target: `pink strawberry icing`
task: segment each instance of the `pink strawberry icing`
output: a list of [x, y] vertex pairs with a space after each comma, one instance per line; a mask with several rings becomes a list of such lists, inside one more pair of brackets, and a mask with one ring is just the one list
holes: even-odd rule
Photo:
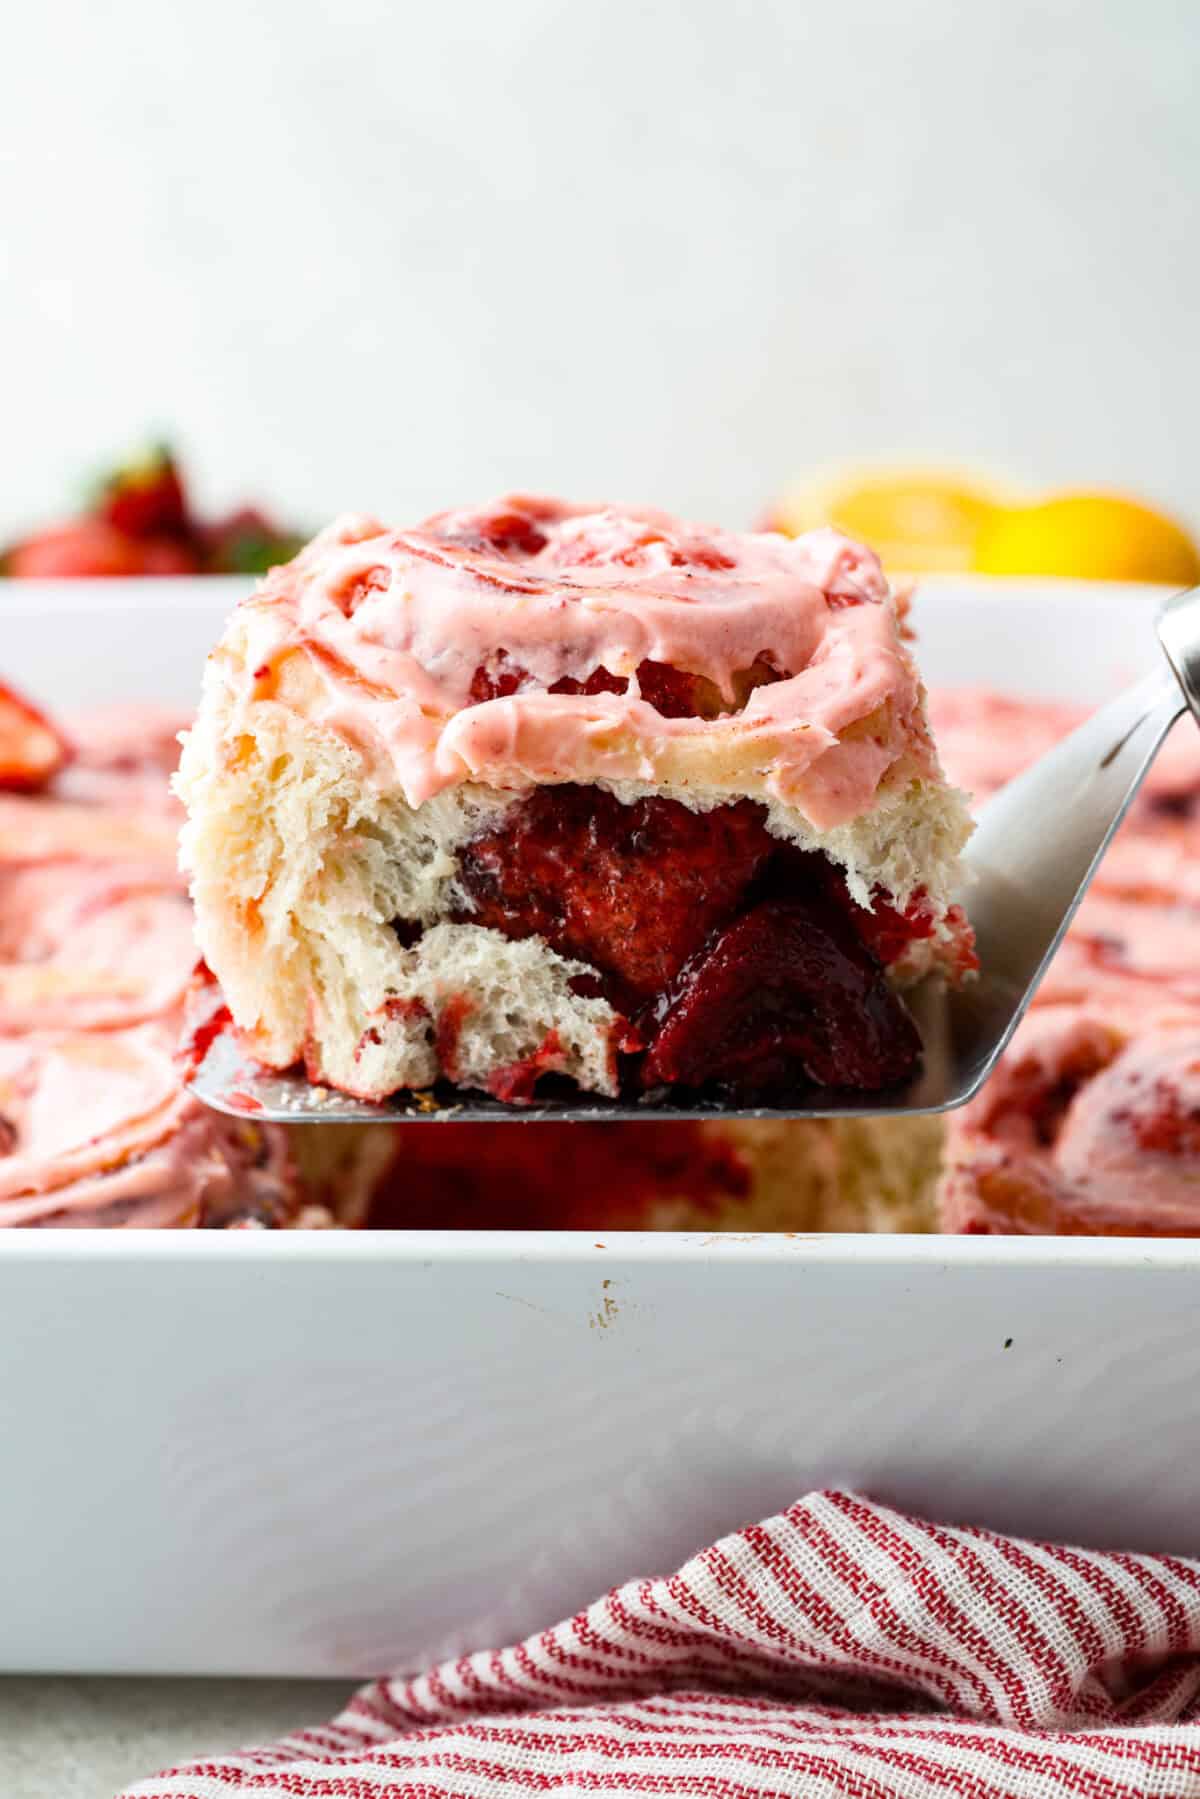
[[986, 1088], [952, 1127], [940, 1199], [944, 1226], [959, 1232], [1194, 1235], [1200, 1225], [1200, 1015], [1147, 1013], [1129, 1035], [1115, 1024], [1108, 1005], [1053, 1005], [1036, 1008]]
[[204, 1112], [182, 1087], [173, 1057], [173, 1032], [159, 1023], [113, 1032], [60, 1032], [0, 1038], [0, 1101], [9, 1151], [0, 1161], [0, 1225], [180, 1227], [199, 1224], [219, 1200], [231, 1209], [247, 1200], [244, 1181], [250, 1174], [275, 1204], [286, 1187], [289, 1166], [282, 1138], [259, 1133], [252, 1145], [244, 1127]]
[[176, 863], [177, 808], [166, 787], [182, 719], [159, 708], [131, 708], [69, 721], [75, 757], [45, 795], [0, 796], [0, 1226], [184, 1226], [235, 1222], [284, 1223], [295, 1203], [296, 1189], [283, 1133], [217, 1117], [201, 1107], [183, 1087], [175, 1057], [186, 990], [195, 960], [190, 905]]
[[[1196, 951], [1200, 938], [1200, 858], [1196, 836], [1200, 799], [1200, 737], [1185, 719], [1165, 747], [1101, 866], [1010, 1050], [976, 1101], [949, 1121], [948, 1170], [940, 1187], [944, 1226], [966, 1231], [1185, 1234], [1200, 1232], [1200, 985]], [[950, 775], [984, 799], [1081, 721], [1084, 708], [1028, 703], [974, 689], [934, 695], [930, 709]]]
[[[655, 512], [573, 507], [559, 501], [513, 496], [485, 510], [442, 513], [415, 530], [395, 531], [367, 518], [344, 518], [319, 536], [293, 563], [273, 572], [235, 617], [234, 630], [217, 652], [245, 702], [275, 697], [274, 675], [289, 652], [305, 655], [321, 678], [325, 699], [316, 721], [351, 741], [384, 782], [396, 781], [413, 806], [466, 779], [504, 788], [554, 781], [654, 781], [671, 749], [695, 748], [718, 788], [745, 782], [722, 774], [723, 760], [754, 768], [766, 794], [795, 806], [820, 830], [868, 812], [888, 772], [936, 773], [915, 667], [901, 641], [889, 588], [874, 554], [831, 529], [791, 540], [774, 533], [741, 534], [692, 526]], [[713, 717], [665, 717], [639, 693], [636, 671], [646, 661], [699, 676], [723, 699], [725, 710]], [[471, 690], [479, 670], [519, 669], [518, 691], [475, 702]], [[551, 693], [561, 681], [582, 684], [601, 669], [630, 683], [624, 693]], [[770, 675], [739, 703], [739, 679], [757, 670]]]

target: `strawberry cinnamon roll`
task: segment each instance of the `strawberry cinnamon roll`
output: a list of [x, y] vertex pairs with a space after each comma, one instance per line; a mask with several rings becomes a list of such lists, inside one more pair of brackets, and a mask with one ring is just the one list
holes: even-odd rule
[[195, 957], [190, 904], [174, 861], [176, 826], [172, 820], [45, 797], [37, 801], [0, 796], [0, 1032], [121, 1027], [162, 1017], [182, 1001]]
[[[1025, 699], [975, 687], [938, 689], [931, 695], [929, 711], [940, 754], [952, 780], [969, 793], [976, 808], [1041, 757], [1090, 716], [1090, 707], [1069, 702]], [[1152, 764], [1131, 809], [1124, 831], [1165, 833], [1194, 819], [1200, 809], [1200, 738], [1191, 719], [1181, 719]]]
[[0, 687], [5, 762], [0, 791], [0, 1227], [141, 1227], [287, 1228], [361, 1215], [363, 1153], [326, 1145], [300, 1176], [286, 1131], [208, 1113], [187, 1091], [175, 1056], [195, 957], [190, 904], [177, 864], [178, 807], [167, 791], [182, 719], [156, 707], [86, 715], [61, 728]]
[[219, 1117], [199, 1106], [182, 1085], [174, 1061], [174, 1030], [151, 1024], [114, 1031], [60, 1031], [0, 1037], [0, 1226], [225, 1228], [235, 1225], [276, 1228], [299, 1219], [300, 1201], [296, 1175], [282, 1130]]
[[1051, 1005], [1033, 1013], [985, 1089], [951, 1124], [940, 1194], [942, 1223], [949, 1230], [979, 1233], [1178, 1236], [1200, 1235], [1200, 1015], [1146, 1020], [1138, 1031], [1093, 1009]]
[[720, 1087], [743, 1095], [806, 1086], [879, 1090], [913, 1074], [921, 1044], [896, 989], [931, 968], [957, 976], [972, 965], [970, 930], [952, 901], [968, 815], [942, 776], [892, 598], [875, 556], [831, 530], [796, 539], [702, 530], [657, 513], [583, 508], [518, 496], [486, 510], [445, 513], [410, 531], [355, 517], [335, 524], [236, 610], [209, 662], [200, 716], [186, 743], [178, 788], [190, 813], [183, 840], [202, 944], [249, 1052], [276, 1069], [302, 1062], [313, 1079], [368, 1098], [447, 1080], [519, 1101], [550, 1075], [602, 1094]]
[[1138, 1029], [1146, 1018], [1181, 1012], [1200, 1016], [1200, 859], [1172, 830], [1149, 835], [1126, 828], [1111, 846], [1037, 993], [1037, 1003], [1095, 1005]]

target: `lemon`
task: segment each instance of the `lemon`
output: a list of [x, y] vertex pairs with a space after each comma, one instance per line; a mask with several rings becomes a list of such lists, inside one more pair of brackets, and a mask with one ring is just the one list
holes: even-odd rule
[[1010, 495], [983, 481], [952, 470], [924, 467], [906, 468], [882, 466], [840, 470], [791, 491], [774, 507], [767, 521], [770, 527], [792, 535], [829, 523], [873, 547], [888, 570], [914, 573], [971, 569], [977, 538]]
[[1009, 575], [1048, 575], [1109, 580], [1159, 582], [1183, 587], [1200, 583], [1200, 551], [1181, 525], [1146, 505], [1114, 493], [1076, 492], [1053, 495], [1030, 504], [997, 510], [983, 525], [975, 545], [974, 569], [983, 573]]

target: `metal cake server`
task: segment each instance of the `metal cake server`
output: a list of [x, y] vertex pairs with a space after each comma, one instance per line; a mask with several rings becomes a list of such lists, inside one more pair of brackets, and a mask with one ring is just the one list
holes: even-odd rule
[[770, 1106], [736, 1106], [718, 1101], [681, 1104], [650, 1095], [642, 1102], [575, 1094], [518, 1107], [481, 1094], [414, 1094], [375, 1104], [311, 1085], [298, 1075], [265, 1073], [243, 1058], [228, 1030], [216, 1037], [190, 1081], [198, 1098], [221, 1112], [278, 1122], [411, 1121], [420, 1120], [501, 1121], [704, 1118], [714, 1116], [793, 1118], [938, 1113], [962, 1105], [978, 1091], [1013, 1034], [1097, 867], [1171, 727], [1187, 709], [1200, 721], [1200, 588], [1172, 598], [1156, 622], [1165, 664], [1106, 705], [986, 804], [964, 858], [969, 875], [962, 896], [975, 930], [982, 973], [961, 991], [947, 991], [939, 981], [924, 982], [907, 997], [925, 1044], [924, 1069], [911, 1085], [881, 1094], [801, 1091]]

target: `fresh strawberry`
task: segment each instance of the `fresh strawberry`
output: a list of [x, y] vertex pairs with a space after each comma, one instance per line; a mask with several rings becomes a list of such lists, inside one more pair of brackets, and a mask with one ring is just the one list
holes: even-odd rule
[[296, 555], [306, 539], [300, 535], [281, 529], [255, 508], [242, 508], [209, 525], [193, 517], [179, 468], [170, 449], [159, 444], [138, 458], [122, 464], [92, 488], [87, 512], [78, 518], [37, 531], [0, 552], [0, 575], [22, 578], [169, 576], [203, 573], [261, 574]]
[[51, 721], [31, 703], [6, 684], [0, 683], [0, 790], [33, 792], [45, 785], [65, 763], [70, 753], [67, 743]]
[[45, 578], [99, 576], [128, 576], [138, 573], [140, 557], [137, 545], [104, 521], [86, 518], [40, 531], [13, 546], [6, 556], [6, 570], [12, 577]]
[[167, 537], [185, 540], [190, 534], [189, 511], [181, 477], [171, 452], [166, 446], [156, 445], [143, 455], [120, 465], [102, 480], [95, 494], [92, 509], [96, 516], [106, 521], [125, 536], [140, 539]]
[[200, 566], [197, 555], [188, 543], [168, 538], [135, 539], [99, 518], [86, 518], [42, 531], [12, 546], [5, 556], [5, 574], [20, 578], [120, 577], [194, 573]]

